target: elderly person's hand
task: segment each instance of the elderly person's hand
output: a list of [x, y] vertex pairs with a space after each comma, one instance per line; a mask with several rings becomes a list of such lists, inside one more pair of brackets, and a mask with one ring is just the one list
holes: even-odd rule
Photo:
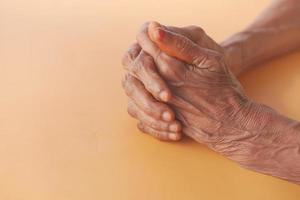
[[[156, 23], [150, 23], [148, 30], [149, 37], [138, 37], [139, 44], [145, 52], [141, 52], [134, 62], [128, 66], [139, 69], [129, 70], [135, 77], [127, 75], [124, 83], [124, 87], [130, 97], [134, 99], [129, 108], [129, 112], [134, 116], [142, 115], [144, 111], [139, 111], [137, 104], [143, 102], [138, 100], [139, 96], [144, 96], [137, 92], [144, 86], [137, 80], [140, 79], [144, 83], [146, 88], [157, 98], [152, 100], [160, 106], [167, 106], [157, 101], [162, 99], [175, 110], [176, 117], [182, 124], [182, 128], [183, 132], [198, 141], [207, 145], [223, 154], [231, 148], [222, 148], [233, 144], [235, 139], [241, 139], [244, 135], [239, 134], [247, 126], [250, 121], [246, 120], [243, 115], [247, 113], [251, 116], [254, 106], [252, 102], [244, 95], [243, 91], [235, 77], [231, 75], [224, 59], [224, 54], [221, 48], [200, 29], [197, 30], [201, 33], [200, 41], [202, 39], [200, 45], [187, 38], [184, 34], [180, 34], [173, 32], [167, 27], [163, 27]], [[159, 81], [154, 80], [148, 80], [150, 87], [160, 82], [166, 81], [167, 89], [159, 90], [155, 90], [147, 88], [147, 82], [143, 76], [147, 76], [146, 70], [148, 66], [157, 67], [158, 72], [161, 76]], [[146, 132], [151, 132], [154, 128], [148, 127], [154, 124], [140, 124], [139, 128]], [[166, 99], [160, 98], [161, 91], [169, 91]], [[158, 107], [153, 103], [152, 107], [148, 104], [150, 112]], [[170, 134], [167, 130], [163, 130], [167, 133], [162, 138], [168, 139]], [[160, 112], [154, 112], [163, 116], [161, 109]], [[164, 111], [171, 108], [165, 107]], [[159, 91], [158, 94], [151, 91]], [[147, 93], [147, 98], [151, 95]], [[141, 117], [139, 119], [144, 122]]]
[[[124, 87], [125, 90], [129, 97], [128, 108], [129, 114], [140, 121], [138, 125], [139, 129], [144, 132], [154, 136], [159, 139], [164, 140], [178, 140], [182, 137], [181, 128], [181, 123], [175, 119], [174, 111], [166, 104], [161, 102], [166, 102], [170, 99], [172, 95], [165, 81], [161, 78], [157, 69], [153, 62], [147, 60], [148, 54], [142, 49], [138, 43], [134, 43], [129, 49], [124, 56], [122, 62], [125, 68], [128, 72], [128, 79], [124, 79], [124, 85], [129, 85], [126, 83], [130, 78], [130, 82], [135, 82], [129, 87]], [[184, 36], [190, 39], [197, 44], [201, 46], [207, 46], [217, 51], [222, 52], [222, 48], [209, 37], [204, 32], [201, 28], [194, 26], [183, 27], [181, 28], [169, 26], [163, 27], [173, 32]], [[148, 27], [149, 23], [145, 23], [138, 34], [136, 39], [141, 43], [148, 43], [150, 49], [156, 49], [155, 44], [150, 39], [148, 33]]]
[[[262, 104], [254, 102], [246, 96], [238, 81], [231, 73], [224, 58], [224, 53], [213, 45], [199, 45], [184, 35], [173, 32], [167, 28], [153, 22], [149, 25], [148, 30], [149, 39], [137, 38], [142, 50], [130, 67], [137, 66], [131, 75], [127, 75], [123, 83], [126, 92], [134, 101], [135, 105], [129, 108], [129, 112], [134, 116], [141, 115], [142, 110], [138, 110], [136, 107], [142, 108], [142, 104], [146, 105], [148, 114], [157, 106], [162, 109], [153, 114], [159, 119], [163, 112], [169, 109], [174, 109], [177, 120], [181, 122], [181, 131], [197, 141], [206, 145], [217, 152], [235, 161], [244, 167], [300, 183], [300, 155], [299, 151], [300, 145], [300, 126], [298, 122], [281, 115], [272, 109]], [[158, 74], [153, 72], [165, 85], [164, 90], [153, 90], [152, 86], [159, 82], [146, 80], [149, 75], [146, 66], [157, 67]], [[179, 129], [173, 132], [164, 128], [164, 131], [153, 133], [162, 134], [162, 139], [180, 139], [169, 135], [176, 133]], [[155, 129], [151, 127], [153, 120], [146, 126], [140, 123], [140, 130], [151, 133]], [[142, 96], [151, 98], [152, 93], [154, 97], [152, 103], [147, 102], [147, 98], [139, 98]], [[164, 100], [167, 104], [162, 104], [159, 100]], [[166, 91], [167, 95], [158, 95]], [[172, 122], [174, 116], [167, 119]], [[145, 121], [142, 117], [138, 117], [141, 121]], [[135, 65], [137, 61], [141, 65]], [[148, 89], [151, 93], [146, 93]]]
[[244, 167], [300, 184], [300, 122], [289, 118], [264, 105], [253, 101], [246, 97], [237, 80], [231, 73], [237, 75], [255, 65], [300, 48], [300, 27], [299, 1], [274, 1], [254, 22], [241, 32], [236, 33], [221, 44], [224, 50], [200, 29], [195, 27], [179, 28], [162, 26], [156, 23], [146, 24], [137, 37], [138, 43], [133, 46], [122, 60], [128, 73], [123, 83], [124, 88], [130, 99], [128, 110], [130, 114], [140, 120], [139, 128], [143, 131], [165, 140], [179, 140], [182, 132], [199, 142], [235, 161]]

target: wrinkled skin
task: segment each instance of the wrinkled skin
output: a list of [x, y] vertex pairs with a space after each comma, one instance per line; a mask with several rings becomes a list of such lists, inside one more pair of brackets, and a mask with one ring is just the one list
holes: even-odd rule
[[[251, 104], [245, 95], [238, 81], [231, 73], [227, 67], [222, 49], [218, 44], [214, 42], [202, 31], [202, 38], [209, 38], [207, 42], [202, 42], [202, 47], [181, 34], [174, 33], [156, 23], [150, 23], [149, 30], [150, 40], [139, 41], [141, 46], [148, 53], [142, 52], [143, 58], [143, 62], [152, 63], [151, 66], [156, 65], [160, 74], [167, 84], [172, 93], [172, 97], [168, 100], [168, 104], [175, 111], [176, 117], [182, 124], [181, 130], [187, 135], [198, 141], [207, 145], [223, 154], [231, 148], [224, 149], [224, 146], [231, 145], [235, 138], [239, 139], [241, 136], [238, 130], [243, 121], [238, 114], [241, 110], [247, 110]], [[127, 91], [134, 87], [137, 81], [133, 76], [127, 76], [124, 85]], [[134, 105], [129, 105], [129, 113], [135, 116]], [[140, 123], [139, 128], [145, 131], [148, 129]], [[156, 48], [152, 43], [155, 42]]]
[[[148, 37], [137, 38], [140, 45], [134, 45], [135, 56], [126, 56], [123, 61], [130, 73], [123, 82], [125, 90], [131, 99], [128, 110], [131, 115], [146, 123], [139, 124], [140, 129], [164, 140], [180, 140], [180, 131], [201, 143], [205, 144], [214, 150], [248, 168], [297, 182], [299, 182], [300, 172], [291, 165], [300, 156], [297, 152], [299, 145], [299, 123], [280, 115], [269, 107], [256, 103], [246, 97], [239, 83], [229, 70], [222, 48], [220, 47], [202, 32], [201, 36], [207, 40], [199, 45], [181, 33], [177, 33], [156, 23], [151, 23], [148, 28]], [[282, 159], [286, 153], [290, 154], [285, 166], [278, 165], [278, 159], [265, 159], [272, 154]], [[287, 130], [294, 137], [284, 137]], [[176, 121], [171, 109], [175, 110]], [[293, 154], [286, 152], [286, 148], [290, 150]], [[296, 166], [300, 166], [300, 162], [296, 162]], [[171, 128], [170, 121], [175, 125]], [[162, 77], [155, 77], [158, 73]], [[170, 113], [165, 116], [165, 112]]]
[[[140, 120], [142, 122], [138, 124], [139, 129], [152, 135], [161, 140], [177, 140], [181, 138], [181, 125], [179, 121], [174, 120], [174, 112], [170, 107], [156, 100], [167, 101], [171, 94], [167, 85], [163, 79], [159, 76], [154, 63], [147, 53], [143, 50], [141, 48], [139, 44], [133, 44], [125, 55], [122, 62], [131, 75], [137, 78], [130, 77], [134, 83], [135, 89], [135, 94], [130, 94], [131, 86], [125, 88], [126, 93], [129, 93], [130, 99], [128, 105], [128, 111], [130, 115]], [[201, 46], [208, 46], [212, 49], [222, 53], [223, 49], [208, 36], [204, 32], [201, 28], [195, 26], [191, 26], [180, 28], [168, 26], [167, 29], [190, 39], [197, 44]], [[137, 36], [137, 40], [141, 43], [145, 43], [150, 51], [155, 51], [156, 47], [152, 43], [148, 35], [148, 27], [149, 23], [147, 23], [142, 26], [141, 30]], [[161, 98], [159, 93], [165, 90], [165, 99]], [[163, 56], [165, 53], [161, 52]]]

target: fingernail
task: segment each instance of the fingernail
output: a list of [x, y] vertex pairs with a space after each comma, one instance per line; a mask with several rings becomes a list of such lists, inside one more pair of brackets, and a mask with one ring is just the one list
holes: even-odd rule
[[165, 35], [165, 31], [163, 29], [159, 28], [158, 28], [152, 33], [154, 34], [152, 34], [154, 39], [158, 41], [162, 41]]
[[162, 101], [166, 101], [165, 102], [169, 100], [169, 93], [167, 91], [163, 91], [159, 93], [159, 97]]
[[179, 125], [175, 123], [176, 124], [172, 124], [169, 126], [169, 130], [173, 132], [175, 132], [179, 131]]
[[171, 121], [172, 120], [172, 116], [170, 112], [166, 111], [164, 112], [163, 112], [162, 116], [163, 120], [167, 121]]
[[168, 136], [170, 140], [179, 140], [180, 138], [179, 134], [172, 133], [171, 132]]

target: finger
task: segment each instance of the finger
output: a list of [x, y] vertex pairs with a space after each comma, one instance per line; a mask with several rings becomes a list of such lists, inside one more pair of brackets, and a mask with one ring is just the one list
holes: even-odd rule
[[166, 30], [182, 35], [188, 38], [194, 42], [198, 44], [198, 42], [202, 41], [202, 38], [205, 37], [206, 34], [205, 34], [204, 30], [199, 27], [195, 26], [178, 27], [170, 26], [164, 26], [162, 25], [165, 29]]
[[207, 35], [203, 29], [197, 26], [195, 26], [191, 25], [193, 26], [188, 26], [180, 28], [171, 26], [167, 26], [166, 29], [167, 30], [184, 36], [188, 38], [201, 47], [205, 47], [203, 48], [209, 47], [209, 49], [212, 49], [220, 52], [224, 52], [223, 51], [222, 47], [215, 42], [212, 38]]
[[[203, 29], [197, 26], [188, 26], [180, 28], [172, 26], [164, 26], [160, 24], [159, 24], [163, 29], [186, 37], [191, 40], [198, 45], [202, 47], [209, 47], [214, 50], [221, 52], [223, 51], [221, 47], [208, 36]], [[153, 57], [156, 58], [162, 53], [156, 44], [149, 38], [148, 29], [149, 25], [153, 23], [158, 23], [156, 22], [147, 22], [142, 26], [141, 30], [137, 36], [137, 40], [140, 45], [141, 45], [143, 49]]]
[[184, 76], [185, 69], [184, 64], [184, 63], [172, 57], [161, 51], [153, 41], [149, 38], [148, 31], [148, 24], [144, 25], [141, 31], [137, 36], [137, 40], [139, 44], [145, 52], [152, 57], [153, 62], [156, 66], [155, 67], [159, 74], [163, 79], [168, 81], [175, 82], [179, 80], [182, 80], [182, 76]]
[[177, 58], [186, 62], [190, 64], [201, 64], [202, 60], [207, 60], [207, 57], [217, 55], [217, 52], [203, 48], [199, 46], [192, 41], [186, 37], [166, 30], [159, 24], [155, 22], [153, 22], [149, 24], [148, 32], [151, 39], [151, 40], [155, 42], [158, 47], [169, 55]]
[[158, 73], [156, 67], [156, 66], [152, 57], [142, 50], [138, 57], [136, 59], [129, 68], [129, 73], [138, 78], [144, 85], [147, 91], [148, 91], [157, 99], [162, 101], [167, 102], [171, 99], [171, 92], [168, 87], [164, 80], [162, 78]]
[[[130, 73], [141, 81], [142, 81], [146, 89], [157, 99], [162, 101], [167, 102], [171, 99], [172, 94], [169, 88], [165, 82], [159, 74], [152, 57], [145, 53], [143, 49], [137, 57], [136, 55], [137, 49], [140, 50], [141, 46], [134, 44], [130, 51], [126, 53], [123, 60], [123, 64], [127, 66], [126, 68]], [[137, 36], [138, 40], [144, 41], [148, 43], [150, 42], [150, 47], [148, 44], [149, 50], [155, 51], [155, 48], [158, 49], [153, 42], [149, 39], [148, 34], [148, 27], [149, 23], [145, 23], [142, 27], [140, 32]], [[133, 63], [133, 58], [137, 58]]]
[[132, 44], [128, 50], [124, 55], [122, 59], [122, 64], [124, 68], [124, 69], [128, 70], [129, 67], [134, 61], [141, 51], [141, 48], [139, 44], [137, 43], [133, 43], [135, 44]]
[[160, 51], [160, 50], [156, 44], [149, 38], [148, 31], [148, 27], [150, 23], [148, 22], [142, 26], [140, 31], [139, 32], [136, 37], [136, 39], [138, 43], [142, 48], [145, 51], [153, 57], [154, 59], [159, 55]]
[[138, 129], [145, 133], [147, 133], [160, 140], [164, 141], [168, 141], [172, 140], [173, 141], [177, 141], [181, 139], [182, 135], [177, 133], [172, 133], [164, 131], [159, 131], [152, 128], [142, 123], [138, 123]]
[[164, 121], [155, 119], [149, 115], [148, 115], [142, 110], [131, 100], [129, 100], [128, 105], [128, 113], [133, 117], [137, 119], [143, 123], [144, 124], [158, 131], [162, 131], [173, 132], [180, 134], [179, 132], [181, 131], [181, 124], [177, 121], [170, 122], [168, 123]]
[[122, 81], [123, 87], [127, 95], [128, 96], [136, 103], [138, 107], [146, 113], [154, 118], [159, 120], [161, 119], [165, 121], [172, 121], [176, 118], [172, 110], [165, 104], [160, 103], [155, 99], [153, 97], [145, 88], [141, 82], [137, 79], [129, 74], [127, 74]]
[[[161, 25], [164, 29], [184, 36], [190, 39], [194, 42], [198, 44], [202, 44], [205, 45], [206, 43], [205, 44], [206, 39], [210, 39], [209, 41], [214, 41], [205, 34], [204, 30], [199, 27], [195, 26], [188, 26], [180, 28], [172, 26], [165, 26]], [[143, 45], [143, 49], [151, 55], [155, 57], [159, 54], [160, 49], [153, 42], [149, 37], [148, 30], [149, 24], [152, 22], [148, 22], [144, 24], [143, 24], [140, 31], [136, 37], [137, 40], [139, 44], [146, 44], [148, 45]]]

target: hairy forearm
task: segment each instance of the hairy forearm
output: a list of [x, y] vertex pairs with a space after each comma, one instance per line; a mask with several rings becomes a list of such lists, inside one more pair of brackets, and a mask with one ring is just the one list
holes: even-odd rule
[[297, 0], [277, 0], [269, 7], [249, 26], [244, 30], [235, 34], [224, 41], [221, 45], [225, 50], [227, 59], [230, 67], [234, 74], [238, 75], [250, 67], [275, 57], [300, 48], [300, 2]]

